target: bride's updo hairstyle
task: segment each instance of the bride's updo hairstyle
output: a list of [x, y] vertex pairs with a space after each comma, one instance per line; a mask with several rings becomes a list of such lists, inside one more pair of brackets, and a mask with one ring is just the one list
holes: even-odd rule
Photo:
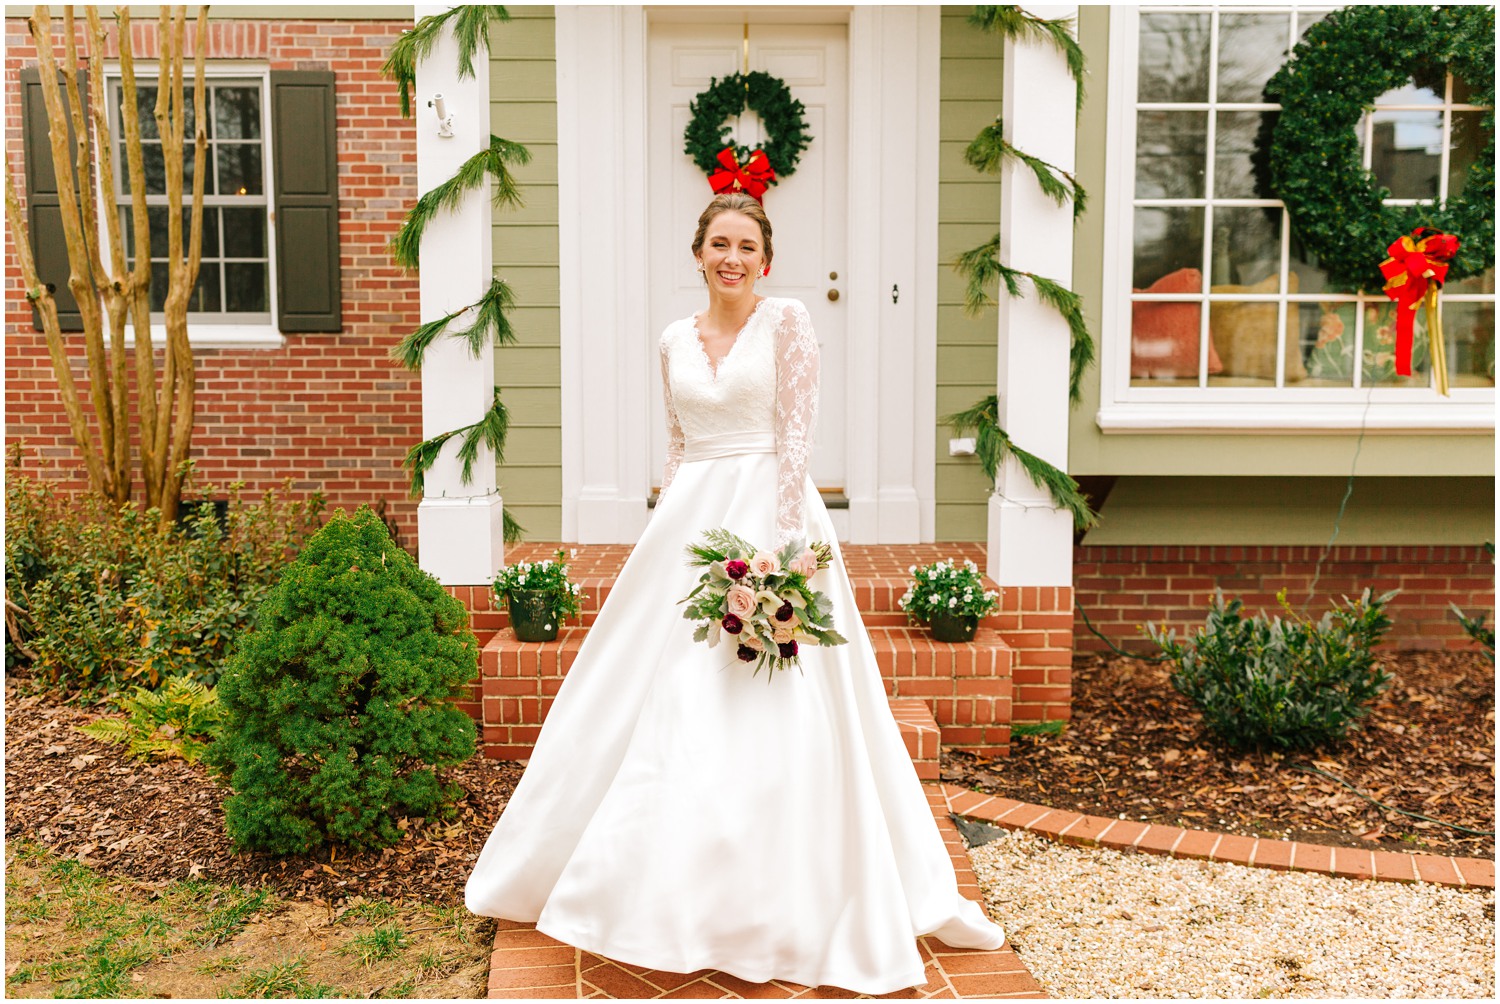
[[773, 257], [772, 238], [772, 227], [760, 202], [743, 192], [727, 192], [716, 196], [708, 205], [700, 216], [691, 249], [696, 260], [700, 254], [705, 241], [707, 228], [715, 217], [726, 211], [736, 211], [752, 219], [759, 225], [763, 238], [763, 252], [766, 268], [770, 266]]

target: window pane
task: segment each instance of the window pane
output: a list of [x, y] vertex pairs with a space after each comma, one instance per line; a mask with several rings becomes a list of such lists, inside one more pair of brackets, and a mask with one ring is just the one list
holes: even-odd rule
[[1313, 293], [1324, 292], [1330, 289], [1326, 273], [1321, 267], [1316, 256], [1302, 244], [1297, 235], [1294, 220], [1289, 249], [1289, 284], [1292, 290], [1301, 293]]
[[266, 244], [266, 212], [259, 207], [242, 209], [228, 208], [221, 210], [224, 228], [225, 256], [229, 258], [263, 258], [267, 257]]
[[1460, 78], [1454, 77], [1452, 83], [1452, 93], [1453, 103], [1458, 105], [1473, 103], [1473, 91], [1471, 86]]
[[1208, 380], [1210, 386], [1274, 386], [1276, 370], [1276, 342], [1278, 307], [1276, 302], [1221, 302], [1212, 303], [1210, 309], [1210, 338], [1220, 366], [1219, 374]]
[[[139, 82], [136, 89], [137, 95], [137, 105], [142, 138], [160, 138], [154, 115], [158, 88], [152, 83]], [[194, 87], [186, 82], [183, 89], [184, 95], [184, 130], [185, 144], [190, 144], [195, 128]], [[120, 102], [123, 106], [123, 86], [120, 90]]]
[[1138, 116], [1135, 193], [1137, 198], [1201, 198], [1205, 195], [1204, 182], [1206, 159], [1207, 112], [1191, 111], [1140, 111]]
[[1425, 326], [1419, 310], [1413, 341], [1411, 376], [1398, 376], [1395, 371], [1395, 313], [1394, 304], [1387, 302], [1365, 304], [1365, 337], [1364, 382], [1366, 386], [1409, 387], [1428, 387], [1430, 362]]
[[261, 160], [261, 147], [257, 144], [221, 143], [215, 145], [218, 173], [218, 193], [222, 195], [263, 195]]
[[258, 87], [219, 87], [214, 90], [214, 139], [259, 139], [261, 135], [260, 91]]
[[1378, 183], [1390, 189], [1392, 198], [1432, 199], [1437, 197], [1442, 137], [1442, 115], [1440, 111], [1378, 111], [1373, 113], [1371, 168]]
[[1166, 207], [1161, 208], [1136, 208], [1135, 216], [1133, 285], [1136, 292], [1184, 292], [1183, 288], [1155, 289], [1154, 285], [1180, 270], [1193, 270], [1193, 292], [1201, 292], [1204, 210], [1199, 207]]
[[[1305, 378], [1295, 378], [1293, 366], [1289, 365], [1287, 384], [1308, 387], [1352, 387], [1356, 303], [1302, 303], [1289, 305], [1289, 324], [1295, 324], [1301, 345], [1306, 347]], [[1289, 352], [1293, 343], [1288, 341]]]
[[1263, 92], [1266, 84], [1286, 59], [1287, 52], [1288, 14], [1226, 14], [1220, 16], [1218, 87], [1218, 100], [1226, 102], [1262, 102], [1267, 100]]
[[1495, 303], [1457, 302], [1445, 302], [1442, 306], [1442, 324], [1451, 386], [1493, 387], [1495, 370]]
[[1205, 13], [1149, 13], [1140, 15], [1139, 100], [1143, 102], [1203, 102], [1208, 100], [1210, 16]]
[[[146, 181], [146, 190], [148, 195], [162, 195], [166, 193], [166, 168], [163, 150], [159, 143], [142, 141], [143, 169]], [[186, 145], [183, 161], [183, 191], [185, 199], [190, 198], [194, 174], [194, 159], [191, 145]], [[129, 192], [128, 172], [121, 181], [122, 188]]]
[[[1201, 304], [1197, 302], [1137, 302], [1132, 303], [1131, 379], [1133, 385], [1168, 381], [1177, 386], [1198, 386]], [[1187, 288], [1197, 286], [1197, 272], [1190, 275], [1176, 274], [1171, 281], [1163, 281], [1160, 291], [1196, 291]], [[1210, 355], [1209, 372], [1216, 373], [1223, 369], [1216, 355]]]
[[1448, 198], [1461, 195], [1466, 185], [1469, 169], [1477, 160], [1486, 140], [1481, 124], [1484, 113], [1472, 111], [1453, 111], [1452, 116], [1452, 134], [1450, 138], [1450, 161], [1448, 185]]
[[[166, 206], [148, 207], [148, 216], [150, 227], [151, 253], [153, 258], [166, 258], [169, 245], [168, 225], [169, 211]], [[216, 258], [220, 255], [217, 213], [210, 207], [205, 212], [201, 254], [203, 258]], [[183, 211], [183, 249], [187, 253], [193, 211], [186, 207]], [[133, 234], [129, 229], [131, 222], [131, 211], [127, 207], [123, 209], [127, 231], [127, 246], [133, 259]]]
[[[188, 303], [188, 311], [193, 313], [222, 311], [219, 290], [219, 265], [215, 262], [205, 262], [200, 269], [198, 282]], [[168, 265], [164, 262], [152, 262], [151, 308], [152, 312], [161, 312], [164, 308], [168, 287]]]
[[1396, 105], [1404, 106], [1413, 105], [1425, 105], [1440, 106], [1443, 102], [1444, 78], [1438, 77], [1411, 81], [1402, 87], [1385, 92], [1375, 99], [1374, 107], [1379, 108]]
[[232, 312], [246, 311], [264, 312], [268, 310], [267, 275], [266, 265], [259, 263], [231, 263], [225, 263], [226, 309]]
[[1269, 188], [1264, 165], [1256, 166], [1263, 161], [1278, 114], [1273, 112], [1220, 111], [1217, 115], [1215, 148], [1214, 195], [1219, 198], [1276, 198]]
[[1262, 285], [1253, 292], [1280, 293], [1279, 276], [1282, 208], [1266, 208], [1216, 207], [1214, 215], [1214, 229], [1211, 292], [1230, 292], [1219, 288], [1219, 284]]

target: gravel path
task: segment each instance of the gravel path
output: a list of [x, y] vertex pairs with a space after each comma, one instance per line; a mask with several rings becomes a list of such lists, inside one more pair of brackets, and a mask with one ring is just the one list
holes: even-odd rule
[[970, 851], [979, 884], [1021, 959], [1048, 992], [1057, 997], [1495, 997], [1494, 891], [1355, 880], [1061, 844], [1018, 830]]

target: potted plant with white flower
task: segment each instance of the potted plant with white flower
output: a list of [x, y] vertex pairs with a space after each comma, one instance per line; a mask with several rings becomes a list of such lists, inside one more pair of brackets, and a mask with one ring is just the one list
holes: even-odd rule
[[913, 579], [906, 592], [897, 603], [912, 623], [923, 622], [928, 624], [935, 640], [949, 642], [967, 642], [974, 638], [979, 620], [998, 607], [999, 591], [985, 589], [981, 573], [971, 560], [965, 559], [960, 566], [948, 559], [919, 567], [913, 564], [909, 569]]
[[554, 559], [547, 559], [537, 562], [522, 562], [501, 568], [492, 584], [495, 594], [507, 603], [511, 625], [518, 640], [530, 642], [552, 641], [556, 639], [561, 621], [566, 618], [579, 616], [581, 586], [568, 580], [565, 550], [557, 549]]

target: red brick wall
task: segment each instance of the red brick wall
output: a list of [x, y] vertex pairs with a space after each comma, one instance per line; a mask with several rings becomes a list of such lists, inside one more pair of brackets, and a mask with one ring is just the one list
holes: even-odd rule
[[[210, 21], [208, 58], [257, 60], [275, 69], [328, 69], [336, 74], [343, 331], [337, 334], [287, 334], [283, 348], [268, 350], [197, 349], [196, 431], [191, 452], [202, 484], [243, 480], [252, 495], [292, 477], [299, 492], [323, 491], [332, 507], [354, 508], [384, 498], [408, 548], [416, 542], [416, 501], [408, 498], [402, 456], [420, 437], [420, 380], [388, 359], [388, 349], [419, 323], [417, 281], [392, 264], [385, 247], [415, 196], [416, 161], [414, 123], [400, 116], [396, 88], [378, 74], [387, 49], [407, 21]], [[5, 309], [6, 443], [24, 441], [28, 454], [25, 469], [71, 490], [85, 486], [88, 479], [65, 419], [42, 333], [33, 330], [10, 233], [7, 228]], [[37, 61], [24, 19], [7, 18], [5, 65], [6, 167], [24, 185], [19, 72]], [[156, 54], [155, 20], [133, 23], [133, 51], [139, 56]], [[80, 337], [68, 339], [78, 352], [73, 371], [86, 411], [92, 417]], [[61, 18], [53, 23], [61, 51]]]
[[[1179, 636], [1202, 627], [1216, 586], [1223, 589], [1226, 599], [1240, 598], [1248, 611], [1280, 612], [1275, 593], [1284, 587], [1295, 610], [1317, 618], [1343, 596], [1357, 597], [1366, 586], [1377, 594], [1400, 587], [1401, 592], [1387, 607], [1394, 622], [1386, 642], [1399, 649], [1465, 649], [1473, 645], [1447, 606], [1454, 602], [1469, 615], [1494, 609], [1494, 564], [1481, 546], [1353, 546], [1332, 548], [1322, 566], [1311, 603], [1307, 597], [1322, 548], [1314, 546], [1081, 546], [1074, 549], [1076, 601], [1096, 628], [1120, 647], [1132, 651], [1155, 650], [1138, 626], [1148, 621], [1176, 628]], [[1075, 650], [1081, 653], [1108, 650], [1078, 617], [1074, 627]]]

